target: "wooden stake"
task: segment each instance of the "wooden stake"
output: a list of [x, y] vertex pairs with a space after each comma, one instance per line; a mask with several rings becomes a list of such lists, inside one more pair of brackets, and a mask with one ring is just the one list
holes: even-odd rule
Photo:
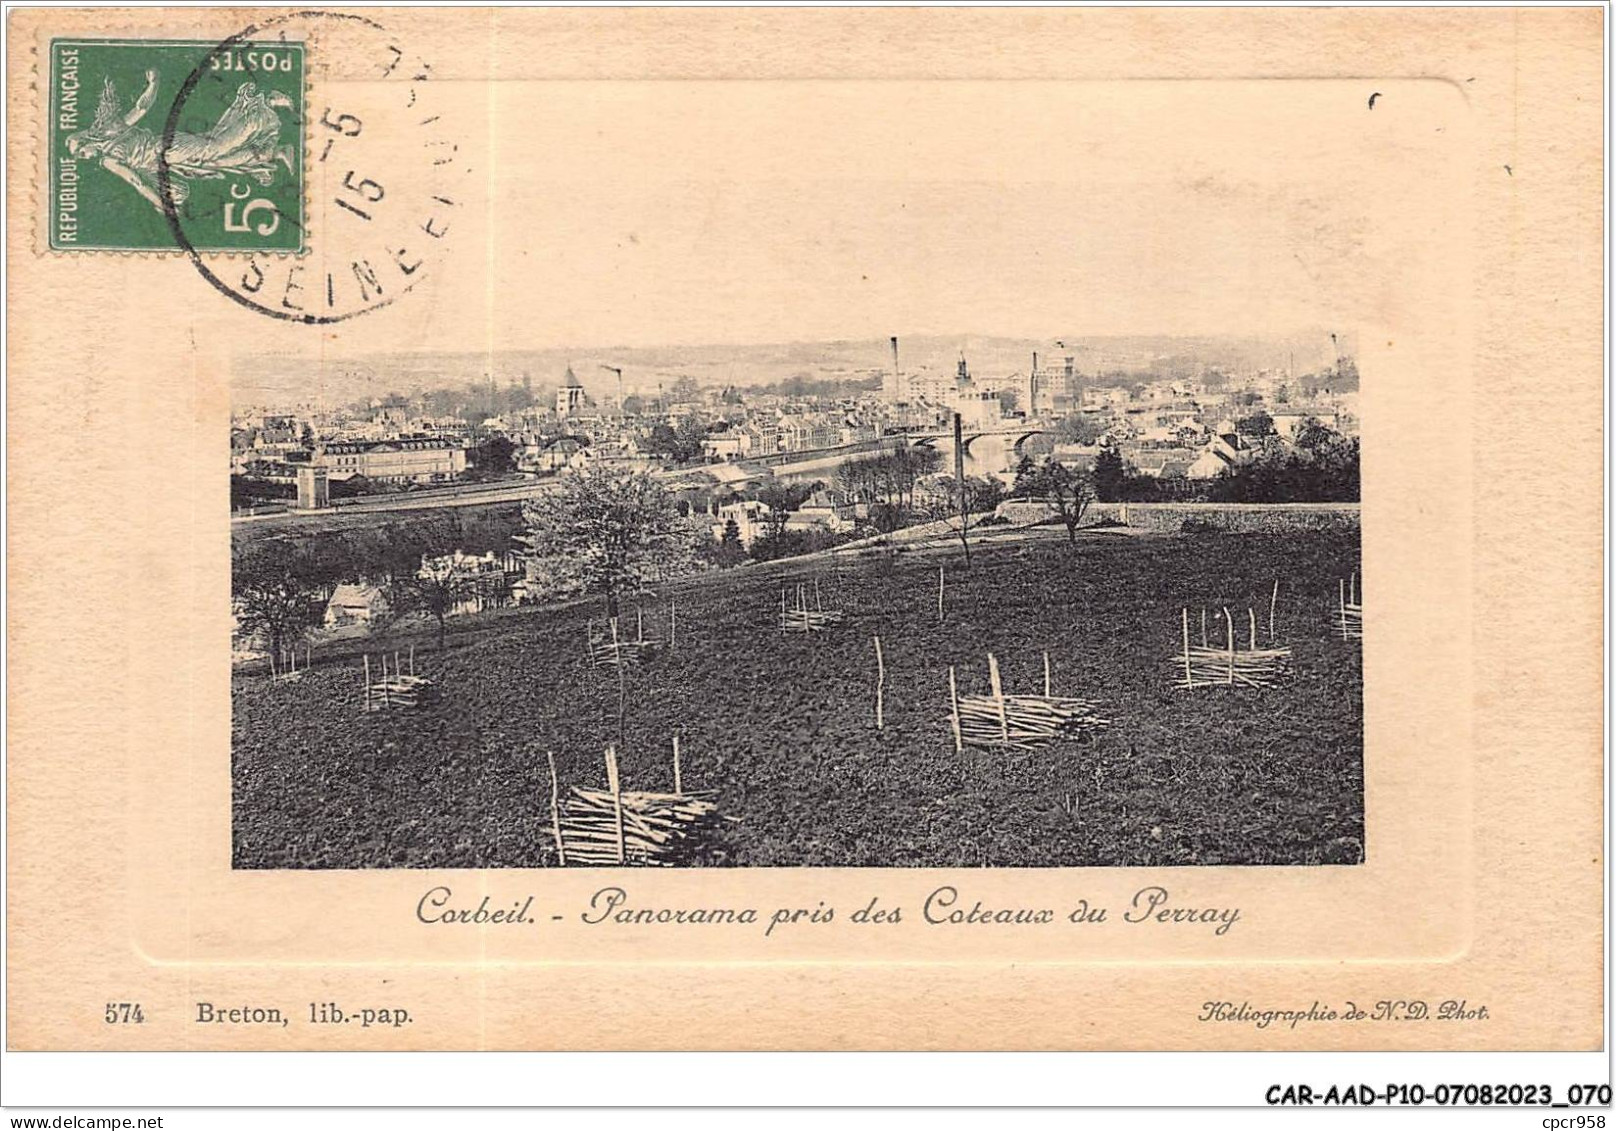
[[1049, 655], [1047, 651], [1043, 652], [1044, 676], [1044, 696], [1047, 698], [1051, 697], [1051, 669]]
[[1228, 673], [1227, 682], [1231, 685], [1234, 681], [1235, 659], [1235, 650], [1234, 631], [1231, 616], [1226, 606], [1223, 611], [1226, 620], [1228, 651]]
[[[1183, 636], [1183, 654], [1186, 682], [1187, 686], [1194, 687], [1189, 647], [1189, 624], [1186, 606], [1182, 610]], [[1204, 632], [1204, 608], [1203, 610], [1203, 636]]]
[[415, 675], [414, 668], [414, 664], [415, 646], [413, 641], [410, 646], [409, 655], [409, 673], [412, 677]]
[[672, 737], [673, 749], [673, 763], [674, 791], [676, 795], [683, 796], [682, 781], [682, 772], [680, 756], [679, 738], [676, 732]]
[[963, 747], [955, 671], [951, 665], [948, 670], [951, 701], [951, 724], [957, 753], [963, 753]]
[[637, 606], [637, 642], [643, 643], [643, 609]]
[[1271, 596], [1269, 626], [1269, 639], [1272, 644], [1276, 638], [1276, 617], [1277, 599], [1279, 591], [1279, 582], [1276, 577]]
[[873, 637], [878, 671], [876, 694], [876, 718], [878, 730], [884, 729], [884, 662], [880, 639], [877, 635]]
[[617, 761], [614, 747], [608, 746], [605, 752], [605, 763], [609, 789], [612, 795], [615, 815], [615, 830], [618, 864], [626, 863], [626, 851], [624, 818]]
[[1345, 579], [1338, 579], [1338, 620], [1343, 640], [1348, 639], [1346, 617]]
[[1249, 630], [1249, 647], [1251, 651], [1256, 651], [1257, 626], [1254, 610], [1248, 606]]
[[1009, 738], [1007, 715], [998, 665], [996, 658], [993, 653], [988, 654], [991, 690], [996, 703], [1000, 719], [1002, 739], [1007, 743]]
[[566, 857], [559, 815], [559, 787], [553, 751], [546, 751], [551, 783], [550, 804], [552, 828], [559, 865], [566, 866]]
[[390, 693], [388, 683], [387, 660], [386, 654], [384, 651], [381, 656], [382, 677], [381, 688], [384, 707], [390, 708]]
[[944, 567], [940, 565], [939, 570], [938, 589], [937, 608], [938, 622], [943, 624], [944, 618]]
[[1202, 647], [1205, 648], [1209, 647], [1207, 627], [1207, 613], [1204, 607], [1201, 611], [1201, 631]]
[[669, 646], [671, 651], [676, 645], [677, 616], [676, 609], [676, 599], [670, 596], [670, 627]]

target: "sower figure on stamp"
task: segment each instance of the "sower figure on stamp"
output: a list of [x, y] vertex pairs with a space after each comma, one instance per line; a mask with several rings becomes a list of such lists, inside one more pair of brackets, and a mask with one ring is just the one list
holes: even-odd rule
[[[291, 100], [281, 92], [259, 93], [254, 82], [241, 83], [232, 103], [206, 133], [175, 133], [166, 153], [175, 204], [182, 204], [189, 195], [186, 179], [221, 179], [230, 174], [247, 175], [266, 187], [273, 182], [277, 161], [290, 172], [294, 169], [292, 147], [280, 145], [281, 122], [276, 109], [293, 110]], [[139, 124], [157, 98], [157, 72], [147, 69], [145, 89], [129, 110], [122, 110], [113, 80], [105, 79], [93, 124], [67, 138], [69, 153], [80, 159], [98, 159], [102, 166], [125, 181], [161, 212], [164, 208], [159, 194], [158, 157], [162, 149], [161, 137]]]

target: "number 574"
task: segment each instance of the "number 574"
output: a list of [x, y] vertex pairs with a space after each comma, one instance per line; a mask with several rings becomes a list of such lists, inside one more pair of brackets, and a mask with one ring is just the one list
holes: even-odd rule
[[105, 1024], [140, 1024], [144, 1022], [144, 1015], [140, 1004], [128, 1002], [108, 1002], [105, 1008]]

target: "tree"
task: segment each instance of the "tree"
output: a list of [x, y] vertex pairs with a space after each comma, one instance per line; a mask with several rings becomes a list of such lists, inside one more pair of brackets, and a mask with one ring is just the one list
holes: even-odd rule
[[1274, 422], [1269, 414], [1262, 408], [1235, 421], [1236, 432], [1242, 436], [1252, 438], [1259, 438], [1274, 434], [1275, 430]]
[[1254, 460], [1219, 477], [1210, 484], [1214, 502], [1291, 502], [1356, 501], [1359, 497], [1359, 442], [1310, 419], [1298, 430], [1293, 451], [1277, 440], [1269, 442]]
[[1033, 493], [1036, 478], [1040, 470], [1039, 465], [1030, 454], [1024, 454], [1015, 469], [1015, 477], [1010, 493], [1012, 498], [1029, 498]]
[[1039, 467], [1028, 484], [1033, 496], [1048, 502], [1067, 529], [1069, 542], [1075, 545], [1075, 533], [1090, 504], [1095, 499], [1094, 474], [1068, 467], [1057, 460], [1050, 459]]
[[623, 398], [622, 407], [622, 413], [626, 416], [639, 416], [645, 411], [645, 403], [643, 398], [634, 394], [629, 394]]
[[823, 485], [819, 482], [800, 484], [773, 479], [764, 482], [756, 490], [756, 499], [770, 509], [765, 518], [766, 526], [765, 537], [777, 538], [783, 533], [791, 512], [797, 509]]
[[734, 518], [725, 521], [715, 556], [720, 568], [730, 568], [739, 564], [745, 558], [746, 552], [741, 542], [739, 527]]
[[508, 437], [500, 433], [491, 437], [469, 450], [467, 454], [469, 464], [478, 472], [485, 475], [496, 475], [511, 472], [514, 468], [515, 443]]
[[678, 436], [672, 427], [665, 422], [660, 422], [653, 426], [645, 442], [647, 453], [675, 458], [679, 443]]
[[669, 399], [674, 403], [680, 403], [697, 402], [701, 400], [701, 389], [695, 379], [689, 376], [682, 376], [674, 382], [669, 391]]
[[401, 590], [406, 595], [401, 607], [405, 609], [418, 609], [431, 615], [436, 622], [438, 648], [440, 652], [446, 648], [446, 619], [458, 604], [474, 595], [476, 591], [476, 576], [464, 563], [460, 553], [451, 552], [436, 555], [428, 554], [418, 560], [417, 568], [402, 579]]
[[1021, 445], [1021, 451], [1025, 454], [1038, 459], [1052, 454], [1057, 440], [1057, 435], [1052, 432], [1043, 432], [1028, 437]]
[[972, 513], [994, 512], [1007, 496], [1006, 486], [999, 479], [990, 477], [968, 477], [967, 482], [970, 489], [968, 501]]
[[1091, 445], [1097, 442], [1106, 430], [1104, 422], [1094, 415], [1082, 413], [1072, 413], [1061, 419], [1058, 428], [1058, 436], [1065, 442], [1082, 445]]
[[232, 598], [238, 624], [243, 635], [265, 637], [271, 657], [279, 657], [284, 649], [322, 621], [329, 590], [340, 575], [340, 566], [321, 543], [272, 538], [251, 541], [232, 555]]
[[953, 483], [952, 498], [937, 505], [936, 515], [944, 519], [960, 537], [966, 568], [970, 565], [969, 529], [981, 523], [972, 521], [973, 516], [995, 510], [1006, 494], [1004, 485], [996, 479], [967, 476], [962, 481]]
[[665, 487], [645, 473], [620, 474], [598, 467], [562, 476], [558, 488], [523, 505], [528, 530], [523, 540], [533, 555], [546, 559], [557, 573], [570, 575], [586, 590], [604, 596], [609, 616], [617, 617], [621, 596], [636, 590], [665, 567], [678, 542], [689, 535], [690, 524], [680, 522]]
[[1118, 501], [1123, 498], [1128, 478], [1128, 472], [1120, 453], [1115, 447], [1108, 446], [1101, 449], [1095, 459], [1092, 471], [1092, 484], [1097, 498], [1102, 501]]
[[708, 432], [706, 425], [697, 417], [693, 415], [680, 420], [675, 434], [674, 457], [682, 462], [689, 462], [700, 458], [704, 452], [702, 442]]
[[[382, 608], [372, 613], [371, 628], [377, 630], [406, 615], [418, 611], [433, 613], [431, 596], [416, 578], [426, 558], [450, 554], [460, 546], [458, 516], [452, 512], [443, 512], [419, 519], [373, 527], [359, 527], [340, 535], [344, 577], [376, 587], [382, 597]], [[440, 623], [439, 647], [443, 646], [444, 634]], [[445, 617], [453, 602], [443, 608]]]

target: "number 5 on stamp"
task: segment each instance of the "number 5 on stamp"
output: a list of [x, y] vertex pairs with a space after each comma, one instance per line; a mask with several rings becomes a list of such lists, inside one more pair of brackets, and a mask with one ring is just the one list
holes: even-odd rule
[[51, 41], [48, 243], [53, 250], [182, 250], [168, 216], [170, 207], [189, 247], [201, 251], [298, 251], [304, 248], [304, 60], [302, 43], [228, 43], [164, 40], [56, 40]]

